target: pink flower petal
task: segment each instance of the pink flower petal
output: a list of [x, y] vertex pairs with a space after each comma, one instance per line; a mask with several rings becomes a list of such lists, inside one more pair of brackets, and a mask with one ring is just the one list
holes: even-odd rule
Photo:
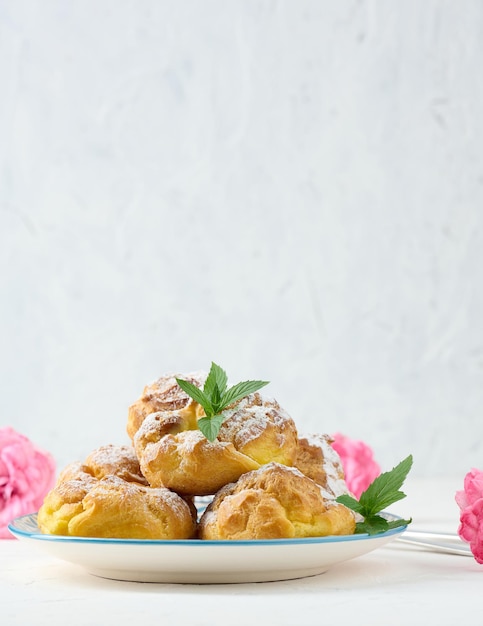
[[46, 494], [53, 487], [55, 480], [55, 462], [51, 455], [35, 447], [30, 440], [10, 427], [0, 429], [0, 538], [13, 538], [7, 528], [8, 524], [18, 516], [34, 512], [40, 507]]
[[337, 432], [333, 437], [334, 441], [332, 445], [340, 457], [346, 478], [346, 482], [349, 489], [358, 499], [361, 494], [381, 472], [380, 467], [373, 457], [373, 451], [367, 444], [362, 441], [351, 439]]
[[469, 544], [476, 561], [483, 565], [483, 472], [473, 468], [465, 477], [464, 482], [464, 490], [456, 492], [455, 499], [460, 509], [460, 524], [458, 529], [458, 533], [461, 538]]
[[464, 490], [466, 494], [468, 504], [472, 504], [478, 500], [483, 497], [483, 472], [477, 469], [473, 468], [465, 477], [464, 484]]

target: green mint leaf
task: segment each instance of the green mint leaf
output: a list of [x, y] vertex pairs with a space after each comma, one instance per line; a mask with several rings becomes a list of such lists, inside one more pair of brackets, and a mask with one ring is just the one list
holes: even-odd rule
[[268, 384], [268, 381], [244, 381], [246, 382], [241, 382], [233, 386], [224, 393], [222, 397], [223, 408], [227, 407], [234, 402], [241, 399], [250, 394], [260, 389]]
[[370, 535], [374, 535], [380, 533], [386, 532], [388, 529], [388, 521], [380, 516], [376, 515], [371, 517], [367, 518], [362, 522], [356, 522], [356, 528], [355, 533], [358, 534], [366, 533]]
[[412, 519], [407, 520], [403, 519], [393, 520], [387, 520], [381, 516], [376, 515], [365, 519], [363, 522], [357, 522], [356, 527], [355, 534], [366, 533], [372, 535], [405, 526], [411, 523]]
[[404, 498], [405, 494], [399, 490], [411, 468], [413, 460], [412, 455], [410, 455], [391, 470], [382, 474], [375, 479], [371, 484], [361, 495], [358, 502], [364, 507], [364, 517], [370, 517], [381, 511], [390, 505]]
[[364, 514], [364, 509], [360, 503], [356, 499], [352, 497], [347, 494], [342, 495], [337, 497], [336, 502], [344, 505], [348, 508], [362, 515]]
[[210, 417], [212, 416], [214, 412], [210, 400], [206, 396], [204, 392], [195, 385], [185, 380], [176, 378], [176, 381], [183, 391], [202, 406], [207, 416]]
[[412, 518], [411, 518], [407, 520], [405, 519], [400, 519], [396, 520], [388, 521], [388, 530], [394, 529], [400, 527], [409, 525], [412, 521]]
[[219, 390], [218, 384], [215, 384], [211, 397], [211, 403], [215, 414], [219, 412], [221, 410], [222, 406], [220, 388]]
[[210, 371], [204, 385], [203, 390], [206, 396], [212, 401], [214, 391], [217, 387], [220, 397], [225, 392], [227, 385], [227, 375], [225, 371], [219, 366], [212, 361]]
[[336, 498], [336, 502], [342, 504], [362, 516], [363, 520], [356, 523], [355, 533], [367, 533], [371, 535], [410, 524], [412, 520], [388, 520], [377, 514], [388, 506], [405, 497], [404, 493], [399, 490], [408, 474], [414, 458], [410, 455], [390, 471], [379, 475], [361, 495], [358, 501], [347, 493]]
[[236, 401], [250, 394], [268, 384], [268, 381], [248, 381], [237, 384], [227, 390], [227, 376], [225, 371], [218, 365], [212, 362], [210, 370], [202, 390], [186, 380], [175, 378], [181, 389], [202, 406], [205, 411], [206, 416], [199, 419], [197, 423], [200, 430], [210, 441], [214, 441], [218, 435], [222, 423], [226, 416], [222, 412], [224, 408]]
[[224, 419], [224, 414], [218, 414], [211, 417], [203, 417], [198, 420], [198, 427], [208, 440], [212, 442], [216, 439], [222, 423]]

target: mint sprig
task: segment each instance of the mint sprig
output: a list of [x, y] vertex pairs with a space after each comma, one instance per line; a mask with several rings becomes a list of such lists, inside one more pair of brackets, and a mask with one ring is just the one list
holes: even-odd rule
[[178, 384], [190, 397], [201, 405], [205, 412], [205, 417], [200, 418], [197, 423], [198, 427], [208, 440], [214, 441], [218, 434], [222, 423], [225, 418], [222, 412], [226, 407], [267, 385], [269, 381], [247, 381], [241, 382], [227, 389], [227, 376], [225, 371], [218, 365], [212, 362], [209, 374], [202, 389], [186, 380], [175, 378]]
[[372, 535], [410, 524], [412, 519], [406, 520], [402, 519], [390, 521], [378, 514], [384, 509], [390, 505], [404, 498], [407, 495], [400, 490], [412, 466], [413, 458], [410, 454], [390, 471], [380, 474], [360, 496], [358, 500], [346, 494], [337, 497], [336, 501], [351, 509], [363, 517], [363, 521], [356, 523], [355, 534], [366, 533]]

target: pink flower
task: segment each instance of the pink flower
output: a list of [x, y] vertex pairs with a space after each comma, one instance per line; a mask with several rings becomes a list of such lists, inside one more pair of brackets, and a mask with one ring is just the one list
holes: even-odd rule
[[474, 468], [465, 476], [464, 483], [464, 490], [458, 491], [457, 490], [455, 498], [457, 503], [462, 510], [468, 506], [473, 504], [478, 500], [483, 497], [483, 472]]
[[7, 527], [12, 520], [19, 516], [37, 511], [41, 505], [46, 494], [52, 488], [55, 481], [55, 464], [51, 455], [36, 448], [28, 438], [9, 427], [0, 428], [0, 538], [13, 538]]
[[470, 547], [475, 559], [478, 563], [483, 564], [483, 472], [474, 468], [465, 476], [464, 483], [464, 489], [456, 492], [455, 499], [460, 509], [460, 525], [458, 529], [459, 536], [465, 541], [470, 543]]
[[349, 489], [357, 499], [361, 494], [381, 472], [380, 467], [373, 457], [373, 451], [365, 442], [351, 439], [337, 432], [333, 437], [334, 441], [332, 445], [335, 450], [339, 454], [346, 477], [346, 482]]

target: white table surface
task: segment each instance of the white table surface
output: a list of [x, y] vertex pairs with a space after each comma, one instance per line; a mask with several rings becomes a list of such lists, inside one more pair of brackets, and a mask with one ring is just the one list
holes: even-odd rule
[[[474, 626], [483, 625], [483, 567], [472, 558], [424, 551], [396, 541], [369, 554], [336, 566], [324, 574], [308, 578], [281, 582], [223, 585], [183, 585], [121, 582], [94, 577], [78, 566], [60, 560], [33, 549], [29, 542], [3, 539], [0, 543], [0, 622], [1, 626], [22, 625], [64, 624], [90, 626], [105, 624], [138, 626], [187, 624], [199, 626], [256, 624], [302, 626], [314, 624], [364, 624], [389, 626], [402, 624], [455, 625], [467, 620]], [[454, 492], [462, 486], [462, 477], [432, 480], [408, 479], [404, 489], [408, 497], [391, 508], [394, 513], [413, 517], [412, 528], [456, 532], [460, 513], [454, 501]]]

